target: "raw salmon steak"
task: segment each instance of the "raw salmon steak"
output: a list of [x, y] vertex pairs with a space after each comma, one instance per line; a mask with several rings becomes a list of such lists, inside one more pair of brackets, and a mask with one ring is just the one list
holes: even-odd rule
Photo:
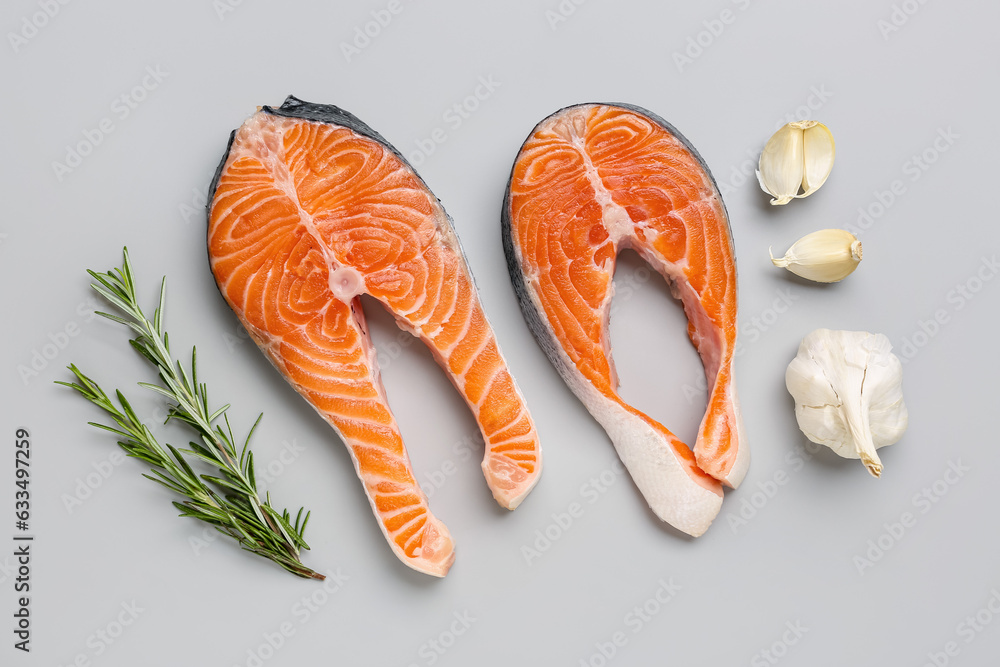
[[[576, 395], [607, 432], [634, 481], [656, 516], [694, 537], [703, 533], [721, 508], [723, 484], [735, 487], [743, 479], [749, 463], [733, 376], [733, 361], [737, 330], [737, 283], [733, 246], [725, 207], [709, 170], [689, 142], [663, 120], [643, 109], [626, 105], [584, 104], [561, 109], [538, 124], [523, 144], [514, 163], [502, 211], [503, 241], [512, 281], [527, 323], [547, 356]], [[689, 322], [688, 333], [704, 364], [710, 394], [693, 451], [657, 421], [627, 404], [619, 395], [608, 330], [616, 257], [622, 248], [632, 248], [665, 278], [682, 303]]]
[[263, 107], [234, 132], [210, 190], [208, 245], [211, 268], [221, 292], [247, 331], [281, 374], [333, 428], [346, 445], [376, 517], [392, 549], [403, 562], [421, 572], [443, 577], [454, 560], [453, 543], [446, 526], [429, 511], [427, 498], [418, 485], [398, 427], [386, 397], [360, 301], [364, 293], [379, 301], [393, 314], [400, 327], [423, 340], [471, 408], [487, 444], [482, 469], [496, 501], [513, 510], [537, 482], [542, 463], [535, 427], [498, 347], [448, 215], [422, 179], [387, 141], [357, 118], [335, 106], [310, 104], [290, 96], [280, 108]]

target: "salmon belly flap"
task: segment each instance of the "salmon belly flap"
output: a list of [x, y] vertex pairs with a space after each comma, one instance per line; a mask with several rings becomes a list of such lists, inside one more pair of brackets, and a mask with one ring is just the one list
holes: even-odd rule
[[384, 304], [403, 328], [424, 341], [472, 410], [487, 445], [481, 469], [498, 504], [514, 510], [536, 483], [543, 464], [536, 431], [522, 396], [508, 370], [482, 306], [450, 220], [435, 196], [395, 149], [360, 120], [335, 106], [305, 103], [291, 97], [279, 108], [263, 107], [234, 132], [210, 193], [208, 243], [210, 264], [221, 293], [259, 347], [288, 382], [331, 425], [347, 447], [379, 524], [391, 548], [404, 563], [419, 571], [443, 577], [454, 560], [454, 545], [448, 530], [429, 510], [427, 498], [419, 487], [383, 386], [360, 300], [364, 293]]
[[[537, 125], [522, 146], [513, 166], [502, 213], [503, 238], [512, 280], [528, 325], [565, 381], [606, 431], [643, 496], [660, 519], [691, 535], [702, 535], [722, 505], [722, 485], [738, 486], [749, 465], [733, 372], [737, 325], [737, 288], [735, 260], [726, 210], [709, 171], [689, 143], [666, 122], [647, 111], [626, 105], [584, 104], [560, 110]], [[608, 330], [616, 257], [626, 247], [636, 251], [669, 282], [689, 318], [688, 333], [704, 364], [709, 392], [708, 405], [692, 450], [663, 425], [627, 404], [619, 395]]]

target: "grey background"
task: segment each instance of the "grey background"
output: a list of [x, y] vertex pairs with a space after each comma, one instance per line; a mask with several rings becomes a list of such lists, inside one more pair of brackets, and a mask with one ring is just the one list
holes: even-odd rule
[[[12, 559], [0, 557], [1, 664], [176, 665], [246, 665], [284, 622], [295, 631], [262, 665], [592, 664], [649, 665], [923, 665], [954, 641], [949, 665], [993, 665], [1000, 650], [1000, 620], [986, 607], [999, 586], [996, 485], [997, 280], [974, 281], [1000, 242], [991, 208], [996, 168], [997, 4], [970, 2], [613, 2], [562, 3], [566, 21], [549, 24], [560, 3], [408, 2], [350, 63], [340, 47], [389, 3], [229, 2], [70, 2], [16, 50], [9, 40], [41, 9], [35, 1], [4, 2], [0, 62], [5, 92], [0, 271], [5, 363], [0, 367], [5, 455], [0, 457], [0, 540], [13, 534], [12, 432], [27, 426], [33, 440], [33, 650], [29, 656], [11, 648]], [[199, 201], [232, 130], [260, 104], [279, 104], [287, 94], [346, 107], [409, 155], [439, 127], [446, 138], [419, 169], [454, 218], [488, 312], [540, 432], [547, 466], [539, 484], [516, 513], [495, 506], [474, 457], [457, 454], [476, 423], [427, 352], [414, 344], [396, 354], [397, 329], [381, 310], [368, 305], [390, 398], [420, 480], [452, 461], [457, 468], [430, 500], [457, 540], [457, 563], [444, 581], [411, 572], [392, 556], [370, 512], [343, 445], [240, 333], [208, 274]], [[618, 477], [590, 504], [582, 488], [616, 461], [610, 442], [552, 370], [523, 323], [510, 287], [499, 239], [499, 207], [511, 161], [532, 124], [561, 106], [582, 101], [626, 101], [647, 107], [674, 123], [700, 150], [726, 192], [738, 256], [743, 352], [737, 373], [752, 460], [749, 476], [702, 539], [686, 539], [657, 522], [626, 475]], [[117, 325], [94, 319], [85, 270], [115, 267], [127, 243], [151, 308], [160, 275], [169, 275], [168, 326], [177, 352], [198, 344], [202, 372], [216, 403], [233, 402], [233, 421], [243, 433], [261, 409], [266, 414], [254, 444], [259, 464], [281, 472], [267, 484], [277, 504], [313, 510], [306, 563], [348, 579], [330, 596], [222, 540], [205, 542], [200, 524], [175, 518], [167, 493], [143, 479], [137, 461], [108, 466], [112, 439], [86, 426], [97, 410], [53, 384], [74, 361], [108, 388], [123, 387], [153, 422], [157, 403], [132, 383], [150, 377]], [[807, 461], [782, 376], [802, 336], [818, 326], [882, 332], [901, 350], [914, 345], [903, 372], [911, 426], [900, 444], [883, 451], [884, 477], [872, 480], [860, 464], [821, 451]], [[625, 396], [690, 441], [702, 416], [701, 365], [685, 336], [683, 312], [635, 256], [624, 255], [611, 335]], [[776, 211], [756, 187], [748, 161], [785, 118], [809, 116], [826, 122], [838, 141], [837, 167], [820, 193]], [[770, 266], [767, 254], [818, 228], [851, 226], [898, 179], [906, 189], [862, 230], [866, 259], [850, 279], [833, 286], [808, 285]], [[522, 552], [575, 500], [585, 512], [531, 565]], [[61, 181], [52, 166], [107, 117], [114, 130]], [[475, 92], [480, 76], [501, 84], [457, 128], [442, 116]], [[147, 65], [167, 74], [125, 118], [113, 103], [142, 82]], [[626, 615], [656, 595], [661, 579], [681, 587], [638, 631]], [[80, 329], [34, 377], [19, 371], [69, 324]], [[110, 646], [94, 638], [113, 627], [124, 602], [143, 609]], [[933, 503], [918, 500], [956, 462], [969, 469]], [[78, 506], [65, 503], [98, 468], [113, 470]], [[683, 68], [674, 61], [700, 35], [707, 47]], [[889, 550], [861, 572], [857, 560], [881, 540]], [[609, 661], [598, 652], [618, 631], [628, 640]], [[448, 639], [453, 613], [476, 619], [463, 634]], [[886, 531], [906, 511], [916, 518], [897, 540]], [[938, 310], [948, 319], [928, 337], [918, 333]], [[278, 457], [288, 442], [301, 449], [286, 466]], [[322, 601], [303, 623], [302, 597]], [[926, 152], [935, 162], [915, 172], [912, 157]], [[166, 427], [157, 434], [180, 445], [186, 435]], [[957, 139], [935, 150], [935, 137], [949, 129]], [[980, 289], [969, 299], [956, 297], [959, 284]], [[882, 34], [894, 11], [900, 29]], [[961, 623], [980, 612], [979, 631]], [[427, 642], [450, 644], [442, 655]]]

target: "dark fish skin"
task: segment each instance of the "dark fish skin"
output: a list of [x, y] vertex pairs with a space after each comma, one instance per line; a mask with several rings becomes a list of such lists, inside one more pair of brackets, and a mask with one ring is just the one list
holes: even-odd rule
[[226, 148], [213, 176], [209, 189], [206, 201], [206, 227], [207, 225], [210, 211], [224, 167], [228, 159], [236, 134], [237, 130], [233, 130], [230, 134]]
[[[513, 162], [505, 191], [501, 213], [501, 235], [507, 265], [514, 291], [527, 324], [539, 345], [550, 361], [567, 382], [571, 369], [565, 367], [560, 355], [561, 347], [551, 331], [543, 313], [539, 311], [528, 292], [520, 262], [517, 257], [511, 232], [511, 186], [514, 170]], [[575, 108], [589, 106], [604, 106], [621, 108], [638, 114], [648, 118], [665, 129], [678, 139], [696, 159], [701, 167], [708, 175], [717, 193], [719, 189], [713, 174], [705, 161], [689, 140], [667, 121], [653, 112], [639, 106], [626, 103], [613, 103], [594, 102], [569, 105], [558, 110], [541, 120], [531, 130], [518, 150], [514, 163], [524, 147], [540, 126], [553, 117]], [[733, 258], [735, 253], [728, 213], [720, 193], [719, 198], [726, 216], [728, 236]]]
[[380, 134], [351, 113], [334, 105], [310, 103], [289, 95], [280, 107], [276, 109], [269, 106], [262, 107], [262, 111], [278, 116], [321, 122], [350, 129], [356, 133], [371, 139], [389, 149], [411, 169], [415, 171], [412, 166], [398, 150]]

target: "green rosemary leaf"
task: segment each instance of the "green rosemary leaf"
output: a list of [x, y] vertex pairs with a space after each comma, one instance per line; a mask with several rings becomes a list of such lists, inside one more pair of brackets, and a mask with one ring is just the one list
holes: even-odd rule
[[[214, 422], [217, 418], [221, 416], [231, 407], [230, 404], [226, 404], [214, 412], [209, 418], [209, 422]], [[252, 434], [254, 428], [252, 428], [250, 433]], [[248, 438], [250, 437], [248, 434]]]
[[[151, 480], [165, 487], [170, 490], [182, 495], [186, 495], [186, 489], [161, 473], [157, 476], [143, 473], [143, 477]], [[160, 471], [153, 469], [154, 474]]]
[[152, 364], [155, 365], [158, 363], [153, 353], [138, 339], [130, 339], [129, 343], [131, 346]]
[[253, 455], [251, 451], [248, 451], [246, 458], [246, 474], [248, 478], [251, 482], [253, 486], [253, 489], [256, 493], [256, 480]]
[[236, 492], [237, 494], [241, 494], [245, 493], [245, 488], [240, 484], [227, 479], [206, 474], [203, 474], [199, 476], [204, 480], [208, 481], [218, 486], [226, 488]]

